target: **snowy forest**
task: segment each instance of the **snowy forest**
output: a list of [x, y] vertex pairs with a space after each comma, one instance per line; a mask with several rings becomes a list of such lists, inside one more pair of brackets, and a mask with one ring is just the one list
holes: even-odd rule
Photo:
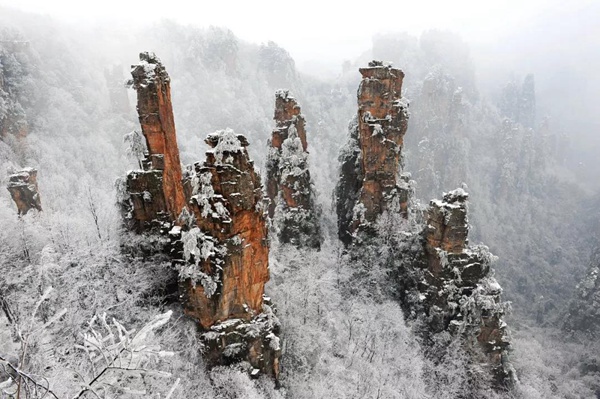
[[108, 27], [90, 29], [0, 5], [0, 398], [429, 398], [600, 398], [600, 201], [597, 97], [600, 83], [588, 77], [596, 74], [599, 60], [578, 51], [597, 51], [597, 39], [549, 33], [547, 42], [565, 45], [561, 54], [526, 54], [530, 62], [518, 63], [518, 45], [502, 60], [473, 47], [457, 33], [432, 28], [419, 35], [386, 32], [373, 35], [370, 48], [356, 47], [335, 75], [302, 69], [286, 49], [274, 42], [253, 43], [223, 27], [197, 27], [167, 20], [125, 30]]

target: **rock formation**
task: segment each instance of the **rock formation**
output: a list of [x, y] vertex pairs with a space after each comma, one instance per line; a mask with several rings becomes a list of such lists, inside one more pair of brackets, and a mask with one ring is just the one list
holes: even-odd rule
[[408, 102], [400, 96], [404, 73], [400, 70], [373, 60], [367, 68], [360, 68], [362, 80], [358, 90], [358, 112], [355, 122], [350, 125], [350, 140], [340, 159], [342, 163], [340, 180], [336, 189], [339, 237], [347, 246], [359, 230], [367, 232], [371, 230], [376, 219], [386, 210], [391, 210], [392, 205], [397, 201], [399, 207], [396, 211], [407, 214], [408, 188], [400, 175], [403, 138], [407, 128], [408, 118]]
[[196, 319], [207, 332], [201, 336], [207, 350], [206, 357], [209, 365], [229, 364], [237, 360], [248, 360], [256, 373], [261, 372], [278, 378], [280, 353], [278, 333], [279, 323], [270, 306], [263, 301], [265, 283], [269, 280], [268, 258], [269, 252], [264, 199], [261, 182], [247, 151], [248, 142], [243, 135], [236, 135], [230, 128], [209, 135], [206, 140], [210, 148], [205, 162], [196, 163], [186, 179], [186, 191], [191, 195], [186, 223], [183, 227], [176, 226], [171, 232], [172, 239], [181, 241], [180, 288], [186, 314]]
[[[406, 101], [401, 98], [402, 71], [373, 61], [368, 68], [360, 69], [363, 78], [358, 91], [359, 113], [350, 126], [350, 140], [340, 157], [342, 163], [340, 181], [336, 189], [339, 233], [340, 239], [347, 245], [361, 243], [349, 247], [350, 258], [361, 258], [366, 253], [377, 253], [373, 261], [388, 265], [389, 271], [395, 278], [394, 287], [387, 287], [399, 299], [408, 318], [416, 319], [420, 325], [428, 356], [434, 360], [443, 360], [441, 352], [452, 342], [458, 342], [469, 358], [468, 372], [474, 383], [488, 380], [490, 385], [500, 390], [511, 384], [513, 372], [506, 355], [509, 343], [505, 324], [502, 320], [506, 305], [500, 301], [501, 287], [490, 274], [490, 264], [494, 258], [484, 246], [468, 246], [467, 194], [462, 188], [443, 195], [443, 200], [433, 200], [420, 219], [421, 208], [417, 205], [413, 211], [416, 217], [408, 219], [408, 204], [412, 191], [408, 175], [400, 174], [403, 138], [407, 128], [408, 115]], [[395, 238], [375, 227], [389, 221], [387, 228], [396, 228], [402, 233]], [[383, 244], [381, 239], [385, 234], [389, 253], [383, 254], [376, 252]]]
[[195, 227], [182, 235], [186, 260], [191, 261], [184, 271], [190, 276], [185, 281], [184, 289], [186, 312], [200, 321], [202, 327], [207, 328], [218, 322], [233, 318], [249, 319], [262, 311], [264, 287], [269, 278], [267, 230], [263, 207], [263, 194], [259, 175], [254, 170], [253, 162], [249, 159], [246, 147], [248, 143], [245, 137], [227, 129], [209, 135], [206, 142], [213, 148], [207, 152], [207, 161], [195, 164], [191, 181], [192, 195], [189, 205], [196, 222]]
[[247, 152], [248, 140], [242, 135], [237, 135], [229, 129], [210, 134], [205, 141], [212, 148], [206, 153], [207, 159], [188, 168], [184, 180], [180, 164], [170, 99], [169, 78], [158, 58], [152, 54], [142, 53], [140, 57], [141, 63], [132, 67], [132, 86], [137, 90], [139, 118], [148, 151], [142, 163], [145, 170], [130, 171], [121, 192], [126, 221], [132, 230], [168, 236], [170, 256], [179, 273], [179, 287], [185, 313], [198, 321], [204, 332], [201, 337], [207, 362], [210, 367], [244, 360], [249, 362], [254, 376], [263, 373], [278, 378], [280, 350], [278, 337], [279, 323], [270, 306], [263, 301], [265, 283], [269, 280], [268, 258], [269, 254], [264, 197], [260, 178]]
[[269, 217], [273, 220], [280, 242], [315, 248], [319, 248], [321, 239], [318, 210], [314, 201], [314, 194], [307, 160], [308, 156], [305, 126], [305, 120], [300, 108], [295, 99], [286, 90], [280, 90], [276, 92], [275, 115], [276, 126], [268, 143], [269, 147], [267, 162], [267, 193], [270, 200], [268, 208]]
[[124, 204], [129, 214], [131, 227], [136, 231], [148, 230], [156, 221], [163, 222], [176, 221], [186, 204], [182, 182], [182, 175], [170, 94], [170, 79], [160, 60], [152, 53], [140, 53], [140, 64], [132, 66], [132, 86], [137, 92], [137, 108], [142, 132], [146, 140], [147, 150], [143, 164], [145, 170], [130, 172], [127, 177], [125, 190], [129, 201]]
[[467, 368], [471, 380], [469, 386], [476, 390], [490, 386], [500, 391], [509, 389], [513, 382], [514, 371], [508, 360], [509, 338], [507, 327], [503, 320], [507, 304], [501, 301], [502, 289], [493, 276], [491, 270], [491, 264], [495, 258], [484, 245], [468, 246], [467, 192], [460, 188], [444, 194], [443, 200], [432, 200], [425, 212], [424, 224], [411, 231], [406, 231], [404, 241], [395, 245], [400, 249], [393, 259], [396, 285], [395, 290], [408, 318], [416, 319], [422, 326], [419, 330], [424, 339], [426, 355], [434, 361], [441, 361], [445, 356], [444, 352], [452, 342], [458, 342], [461, 349], [467, 356], [468, 363]]
[[467, 194], [462, 188], [444, 194], [443, 200], [431, 200], [427, 215], [427, 224], [424, 230], [426, 267], [418, 288], [423, 307], [427, 316], [427, 323], [432, 334], [448, 331], [460, 335], [466, 342], [465, 349], [471, 354], [473, 363], [489, 369], [495, 386], [500, 388], [508, 385], [512, 377], [512, 369], [507, 362], [507, 353], [509, 342], [505, 324], [502, 319], [506, 308], [499, 298], [503, 290], [490, 273], [490, 264], [493, 257], [485, 246], [472, 247], [468, 246]]
[[38, 191], [37, 178], [37, 170], [32, 168], [27, 168], [9, 176], [9, 180], [7, 188], [10, 193], [12, 198], [17, 206], [19, 215], [25, 215], [30, 209], [42, 210], [40, 198]]

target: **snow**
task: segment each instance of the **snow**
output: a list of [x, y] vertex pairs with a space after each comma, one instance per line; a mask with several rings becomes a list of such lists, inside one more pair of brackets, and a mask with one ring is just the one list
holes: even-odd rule
[[195, 199], [199, 206], [202, 210], [201, 216], [204, 218], [213, 213], [213, 210], [210, 202], [215, 196], [214, 190], [211, 182], [212, 180], [212, 174], [209, 172], [202, 173], [198, 173], [195, 177], [192, 178], [192, 192], [197, 194], [192, 196], [192, 199]]
[[217, 131], [209, 135], [213, 137], [218, 137], [218, 141], [216, 145], [213, 150], [215, 157], [216, 163], [223, 163], [223, 157], [226, 152], [230, 155], [225, 159], [225, 163], [229, 163], [229, 164], [233, 162], [233, 158], [230, 154], [239, 152], [243, 150], [242, 144], [233, 130], [229, 128], [225, 128], [227, 129]]
[[273, 333], [269, 333], [266, 337], [269, 341], [269, 347], [274, 350], [280, 350], [280, 339]]

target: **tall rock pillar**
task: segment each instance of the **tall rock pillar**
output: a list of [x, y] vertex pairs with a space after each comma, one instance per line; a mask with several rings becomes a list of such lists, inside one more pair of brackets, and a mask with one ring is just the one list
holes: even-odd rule
[[280, 351], [278, 334], [279, 324], [270, 307], [263, 299], [265, 283], [269, 280], [268, 258], [269, 254], [264, 197], [261, 182], [247, 151], [248, 142], [243, 135], [236, 135], [230, 128], [209, 135], [206, 141], [212, 149], [207, 152], [206, 162], [195, 164], [189, 183], [192, 195], [189, 204], [195, 222], [181, 228], [175, 227], [171, 234], [176, 237], [180, 235], [183, 248], [183, 262], [180, 266], [181, 291], [186, 314], [198, 320], [203, 328], [210, 331], [202, 335], [207, 348], [207, 360], [210, 365], [227, 364], [236, 358], [245, 359], [258, 371], [278, 377]]
[[[207, 160], [194, 166], [195, 171], [191, 181], [192, 193], [190, 208], [196, 220], [196, 227], [183, 234], [185, 258], [192, 261], [184, 272], [189, 272], [189, 279], [185, 281], [186, 312], [199, 320], [203, 327], [207, 328], [218, 322], [233, 318], [249, 319], [253, 315], [262, 311], [264, 285], [269, 280], [267, 232], [261, 181], [248, 155], [246, 138], [229, 129], [210, 134], [206, 141], [212, 148], [207, 153]], [[199, 245], [195, 248], [192, 235], [196, 236]]]
[[304, 246], [314, 248], [319, 248], [321, 239], [318, 210], [314, 201], [314, 196], [308, 163], [307, 142], [304, 117], [301, 113], [300, 107], [287, 90], [280, 90], [276, 92], [275, 115], [276, 126], [268, 143], [269, 149], [266, 168], [267, 172], [267, 193], [269, 198], [268, 213], [276, 230], [281, 243], [292, 243], [300, 247]]
[[228, 129], [208, 135], [206, 142], [211, 148], [206, 154], [206, 160], [188, 167], [183, 182], [170, 99], [169, 78], [160, 61], [153, 54], [141, 53], [139, 64], [132, 67], [133, 87], [138, 91], [138, 113], [148, 150], [143, 162], [144, 170], [128, 172], [123, 194], [122, 202], [135, 231], [169, 234], [168, 252], [179, 273], [179, 288], [185, 313], [198, 321], [204, 332], [201, 337], [205, 349], [204, 354], [209, 367], [246, 361], [251, 365], [250, 374], [255, 377], [262, 373], [278, 378], [281, 352], [279, 341], [279, 322], [264, 294], [265, 283], [269, 280], [268, 258], [269, 254], [266, 220], [266, 208], [260, 177], [247, 153], [248, 140]]
[[425, 241], [424, 250], [426, 261], [422, 281], [418, 284], [420, 298], [427, 318], [430, 335], [448, 331], [464, 340], [463, 347], [470, 356], [475, 370], [479, 368], [487, 368], [493, 386], [498, 389], [505, 389], [512, 384], [513, 370], [507, 359], [507, 354], [510, 343], [506, 324], [503, 320], [506, 305], [501, 301], [502, 289], [491, 273], [490, 264], [494, 257], [485, 246], [468, 246], [467, 192], [460, 188], [444, 194], [443, 200], [431, 200], [427, 215], [427, 224], [423, 232]]
[[401, 168], [403, 139], [408, 125], [408, 102], [400, 96], [404, 74], [401, 70], [373, 60], [368, 67], [359, 69], [362, 79], [358, 91], [358, 113], [356, 119], [350, 126], [350, 141], [340, 156], [342, 164], [340, 180], [336, 189], [339, 235], [344, 244], [349, 244], [356, 233], [360, 230], [368, 231], [379, 215], [390, 208], [397, 199], [400, 213], [406, 214], [408, 198], [407, 182], [400, 175]]
[[134, 229], [139, 231], [147, 229], [154, 221], [175, 222], [186, 204], [182, 181], [182, 174], [171, 102], [170, 79], [160, 60], [152, 53], [140, 53], [140, 63], [132, 66], [132, 86], [137, 92], [137, 107], [139, 120], [146, 143], [147, 149], [143, 163], [145, 170], [130, 172], [127, 177], [126, 190], [129, 197], [129, 210]]

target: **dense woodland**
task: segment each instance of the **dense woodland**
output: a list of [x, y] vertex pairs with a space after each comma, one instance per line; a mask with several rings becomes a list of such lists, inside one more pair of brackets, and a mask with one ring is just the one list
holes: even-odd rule
[[[0, 8], [0, 72], [4, 80], [0, 94], [0, 186], [7, 186], [8, 174], [26, 167], [36, 167], [43, 211], [19, 216], [6, 188], [0, 194], [0, 397], [12, 397], [14, 368], [31, 377], [20, 397], [50, 397], [48, 386], [56, 397], [97, 397], [216, 398], [456, 398], [472, 397], [561, 398], [600, 398], [600, 284], [598, 280], [598, 194], [574, 173], [572, 160], [581, 144], [572, 143], [575, 132], [555, 121], [561, 118], [537, 107], [535, 71], [517, 71], [494, 82], [479, 82], [468, 44], [449, 32], [428, 31], [417, 37], [399, 33], [374, 36], [372, 48], [350, 53], [337, 78], [327, 80], [299, 72], [287, 51], [275, 43], [251, 44], [224, 28], [201, 29], [166, 21], [131, 32], [82, 30], [41, 17]], [[138, 129], [134, 92], [125, 86], [140, 51], [153, 51], [161, 58], [170, 75], [175, 122], [182, 164], [190, 164], [204, 158], [206, 134], [227, 127], [244, 134], [250, 143], [248, 150], [260, 172], [266, 168], [276, 89], [287, 89], [298, 99], [307, 123], [308, 158], [323, 239], [320, 249], [296, 248], [271, 236], [270, 279], [265, 291], [273, 300], [282, 330], [281, 387], [267, 376], [252, 380], [242, 365], [205, 368], [195, 322], [183, 314], [176, 287], [177, 274], [167, 257], [150, 249], [159, 244], [150, 237], [130, 235], [123, 230], [115, 181], [140, 163], [139, 151], [131, 147], [132, 131]], [[458, 186], [469, 192], [470, 242], [484, 243], [497, 258], [492, 267], [511, 309], [506, 318], [511, 334], [510, 360], [517, 379], [511, 392], [494, 392], [473, 382], [460, 346], [446, 337], [439, 356], [428, 356], [418, 323], [408, 319], [394, 293], [393, 272], [385, 261], [402, 246], [403, 222], [391, 217], [379, 225], [381, 241], [358, 262], [347, 253], [338, 238], [333, 190], [339, 174], [339, 156], [356, 108], [356, 91], [361, 78], [357, 70], [374, 58], [389, 61], [405, 72], [403, 95], [410, 101], [410, 117], [403, 152], [403, 169], [414, 183], [414, 210]], [[131, 348], [133, 355], [116, 367], [107, 367], [106, 359], [124, 347]], [[95, 337], [96, 347], [84, 337]]]

